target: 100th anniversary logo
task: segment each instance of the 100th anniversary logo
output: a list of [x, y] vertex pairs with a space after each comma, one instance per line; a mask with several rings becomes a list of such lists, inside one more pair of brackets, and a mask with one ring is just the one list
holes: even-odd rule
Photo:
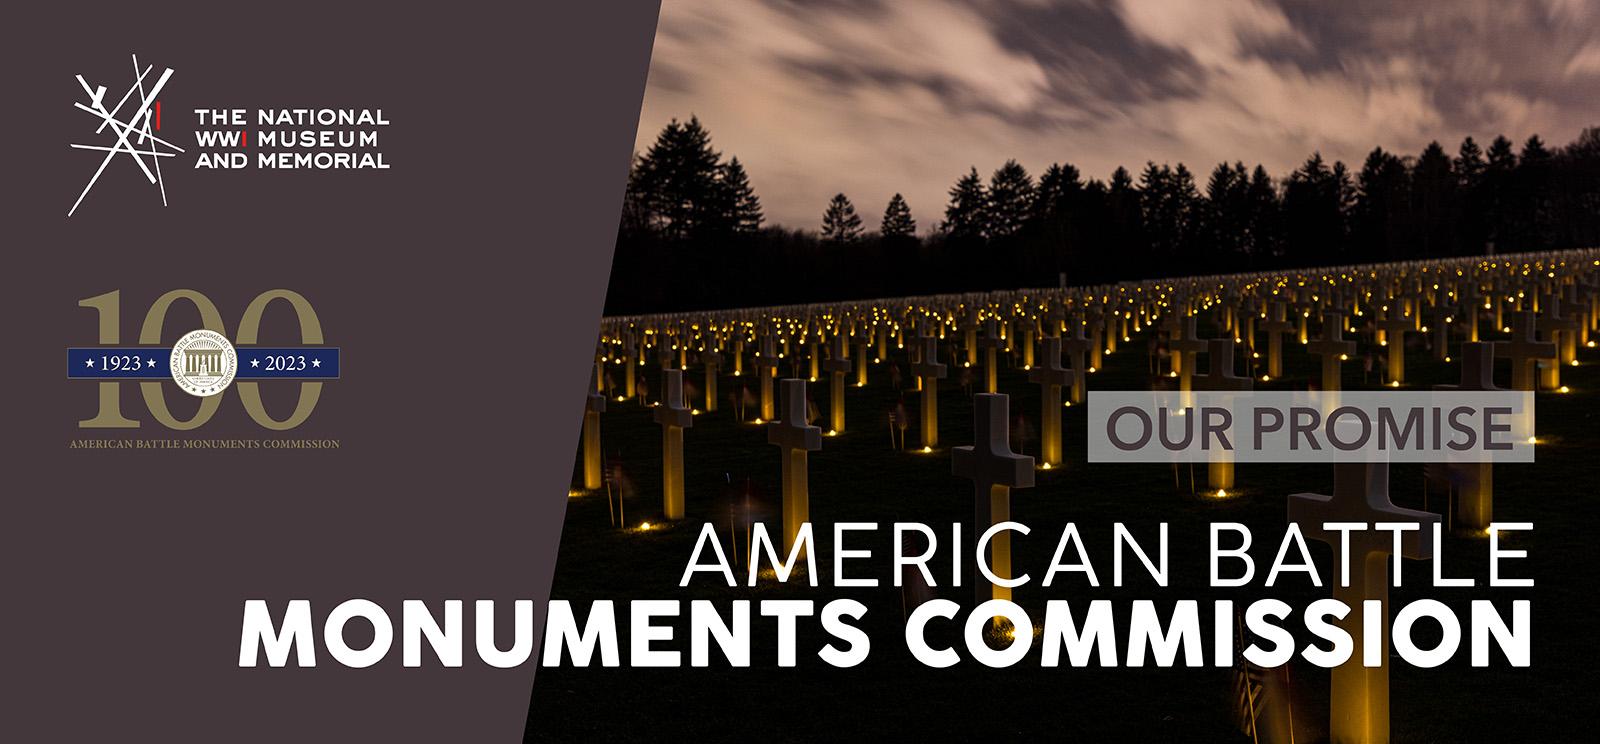
[[108, 168], [124, 154], [159, 194], [161, 206], [168, 206], [167, 180], [163, 173], [163, 160], [170, 176], [175, 163], [187, 170], [301, 170], [334, 171], [387, 170], [391, 166], [380, 147], [380, 131], [391, 124], [382, 108], [200, 107], [189, 110], [197, 128], [188, 147], [173, 142], [182, 138], [162, 132], [163, 114], [160, 95], [168, 89], [175, 73], [169, 66], [157, 74], [155, 65], [142, 65], [137, 54], [132, 54], [132, 82], [114, 103], [106, 86], [92, 83], [82, 73], [74, 76], [85, 97], [73, 106], [91, 116], [93, 142], [71, 142], [69, 148], [104, 154], [68, 210], [69, 217], [77, 213]]
[[[67, 348], [67, 379], [96, 384], [98, 407], [93, 417], [78, 421], [78, 428], [112, 434], [117, 430], [142, 429], [149, 420], [169, 432], [203, 431], [234, 390], [247, 416], [267, 436], [238, 438], [108, 437], [70, 439], [70, 449], [338, 449], [341, 440], [271, 435], [297, 429], [314, 416], [325, 383], [340, 379], [342, 357], [340, 347], [326, 345], [321, 320], [309, 300], [295, 290], [277, 289], [258, 294], [244, 309], [230, 338], [223, 315], [207, 296], [192, 289], [176, 289], [159, 296], [146, 311], [136, 345], [126, 345], [122, 336], [122, 297], [120, 289], [78, 301], [78, 305], [98, 315], [98, 345]], [[264, 314], [274, 305], [287, 305], [299, 323], [300, 346], [259, 345]], [[203, 327], [184, 331], [170, 344], [163, 343], [166, 318], [173, 305], [183, 300], [198, 311]], [[262, 386], [298, 384], [294, 408], [286, 413], [269, 411]], [[169, 406], [168, 391], [173, 389], [199, 399], [193, 413], [183, 418]], [[140, 402], [125, 400], [126, 383], [136, 383]]]

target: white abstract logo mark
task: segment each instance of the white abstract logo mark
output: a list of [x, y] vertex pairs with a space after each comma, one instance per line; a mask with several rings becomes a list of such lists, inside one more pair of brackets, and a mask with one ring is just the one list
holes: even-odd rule
[[[75, 77], [89, 98], [89, 104], [75, 103], [74, 107], [96, 116], [101, 121], [94, 134], [100, 135], [109, 126], [116, 141], [111, 146], [71, 144], [74, 149], [104, 151], [106, 155], [69, 212], [69, 217], [74, 213], [112, 160], [120, 153], [129, 154], [150, 182], [158, 186], [165, 207], [166, 196], [159, 163], [159, 158], [175, 156], [173, 152], [159, 151], [158, 145], [181, 154], [184, 150], [156, 136], [153, 131], [159, 129], [159, 109], [157, 97], [174, 72], [167, 67], [147, 93], [144, 80], [152, 70], [152, 66], [140, 68], [136, 53], [133, 57], [134, 82], [114, 107], [107, 111], [104, 102], [106, 86], [91, 86], [81, 74]], [[133, 111], [125, 121], [118, 118], [118, 114], [136, 91], [139, 99]], [[144, 156], [150, 157], [150, 164], [146, 164]], [[139, 149], [148, 144], [149, 150]], [[153, 124], [152, 109], [156, 111]]]

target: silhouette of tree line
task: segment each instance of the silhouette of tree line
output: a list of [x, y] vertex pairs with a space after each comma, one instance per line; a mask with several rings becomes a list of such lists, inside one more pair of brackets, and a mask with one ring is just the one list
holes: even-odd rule
[[1052, 164], [1035, 179], [1020, 163], [1008, 160], [985, 181], [975, 167], [954, 182], [940, 219], [921, 237], [910, 206], [899, 193], [887, 203], [875, 231], [868, 231], [851, 200], [841, 192], [826, 205], [818, 231], [764, 225], [761, 205], [738, 158], [723, 159], [699, 119], [670, 122], [631, 168], [606, 307], [608, 315], [1056, 285], [1060, 273], [1073, 286], [1160, 277], [1600, 245], [1600, 127], [1588, 128], [1568, 146], [1551, 149], [1535, 134], [1518, 147], [1501, 135], [1485, 151], [1469, 136], [1451, 157], [1437, 141], [1412, 158], [1374, 148], [1357, 173], [1316, 153], [1284, 179], [1239, 162], [1217, 164], [1202, 187], [1187, 166], [1148, 163], [1136, 177], [1120, 166], [1107, 181], [1086, 178], [1071, 164]]

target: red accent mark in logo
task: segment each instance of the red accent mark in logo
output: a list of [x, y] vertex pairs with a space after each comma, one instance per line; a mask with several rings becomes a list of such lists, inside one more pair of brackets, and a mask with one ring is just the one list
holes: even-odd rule
[[248, 130], [241, 130], [241, 147], [248, 147]]
[[155, 130], [158, 131], [161, 129], [161, 105], [159, 99], [155, 103]]

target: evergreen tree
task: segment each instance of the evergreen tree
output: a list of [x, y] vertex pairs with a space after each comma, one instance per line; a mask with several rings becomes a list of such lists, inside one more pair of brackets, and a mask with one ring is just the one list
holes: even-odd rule
[[1466, 136], [1460, 145], [1457, 156], [1453, 163], [1455, 171], [1459, 179], [1459, 185], [1466, 189], [1472, 189], [1478, 186], [1483, 176], [1487, 166], [1480, 148], [1471, 136]]
[[839, 193], [832, 198], [824, 214], [821, 233], [823, 241], [836, 244], [852, 243], [859, 239], [863, 232], [862, 222], [853, 205], [844, 194]]
[[1112, 174], [1105, 196], [1105, 204], [1108, 214], [1105, 250], [1094, 254], [1095, 261], [1101, 265], [1114, 264], [1116, 269], [1105, 268], [1092, 274], [1101, 279], [1122, 278], [1136, 266], [1150, 259], [1149, 247], [1146, 241], [1140, 192], [1134, 187], [1132, 177], [1126, 168], [1119, 166]]
[[1005, 238], [1019, 234], [1032, 213], [1035, 188], [1031, 176], [1016, 160], [1009, 160], [992, 175], [988, 192], [988, 233], [990, 237]]
[[1351, 191], [1348, 174], [1341, 162], [1330, 168], [1318, 152], [1289, 177], [1284, 196], [1284, 214], [1286, 222], [1286, 249], [1291, 263], [1311, 265], [1339, 260], [1345, 240], [1345, 214]]
[[988, 235], [987, 195], [982, 181], [974, 167], [967, 175], [958, 180], [949, 192], [950, 201], [946, 209], [944, 230], [952, 239], [982, 239]]
[[1554, 172], [1552, 165], [1553, 156], [1538, 135], [1532, 135], [1525, 142], [1519, 155], [1519, 162], [1513, 178], [1514, 208], [1517, 241], [1514, 250], [1536, 250], [1548, 247], [1558, 230], [1554, 220], [1550, 217], [1551, 183]]
[[1246, 251], [1250, 256], [1258, 258], [1282, 256], [1282, 206], [1276, 186], [1264, 167], [1258, 164], [1252, 172], [1247, 192], [1248, 237]]
[[1487, 162], [1483, 178], [1482, 195], [1487, 226], [1485, 244], [1498, 244], [1495, 250], [1505, 250], [1505, 242], [1514, 239], [1517, 229], [1514, 208], [1513, 182], [1517, 166], [1517, 161], [1511, 141], [1502, 134], [1492, 141], [1487, 153]]
[[1409, 242], [1406, 232], [1411, 205], [1410, 188], [1410, 175], [1400, 158], [1378, 147], [1368, 154], [1357, 180], [1358, 203], [1352, 218], [1351, 228], [1357, 248], [1357, 258], [1369, 260], [1382, 260], [1403, 255]]
[[907, 203], [901, 194], [895, 193], [887, 205], [880, 226], [880, 234], [886, 239], [903, 239], [915, 237], [916, 224]]
[[1219, 163], [1213, 170], [1207, 183], [1203, 210], [1205, 226], [1202, 238], [1219, 257], [1231, 265], [1237, 265], [1237, 258], [1247, 253], [1249, 202], [1249, 174], [1241, 162], [1230, 166], [1226, 163]]
[[1473, 254], [1479, 252], [1487, 239], [1488, 219], [1486, 213], [1488, 206], [1484, 185], [1487, 166], [1482, 151], [1472, 137], [1468, 136], [1462, 141], [1453, 164], [1459, 191], [1459, 201], [1458, 212], [1460, 221], [1457, 254]]
[[1199, 198], [1192, 175], [1182, 164], [1176, 170], [1165, 164], [1158, 166], [1151, 161], [1140, 176], [1139, 199], [1143, 223], [1150, 239], [1150, 250], [1154, 259], [1165, 263], [1164, 272], [1172, 272], [1176, 264], [1184, 259], [1184, 251], [1193, 219], [1193, 211]]
[[718, 220], [735, 232], [752, 233], [759, 229], [764, 220], [761, 204], [750, 184], [747, 174], [737, 157], [732, 157], [729, 162], [721, 167], [719, 178], [721, 193], [721, 212], [718, 216]]
[[719, 181], [719, 154], [710, 146], [710, 135], [695, 117], [686, 124], [672, 119], [637, 163], [637, 190], [641, 203], [649, 213], [651, 225], [669, 239], [683, 239], [706, 228], [716, 229], [726, 227], [720, 218], [722, 197]]
[[1412, 183], [1413, 206], [1422, 257], [1455, 254], [1455, 240], [1457, 193], [1457, 178], [1451, 160], [1436, 140], [1429, 144], [1419, 157], [1413, 170]]

